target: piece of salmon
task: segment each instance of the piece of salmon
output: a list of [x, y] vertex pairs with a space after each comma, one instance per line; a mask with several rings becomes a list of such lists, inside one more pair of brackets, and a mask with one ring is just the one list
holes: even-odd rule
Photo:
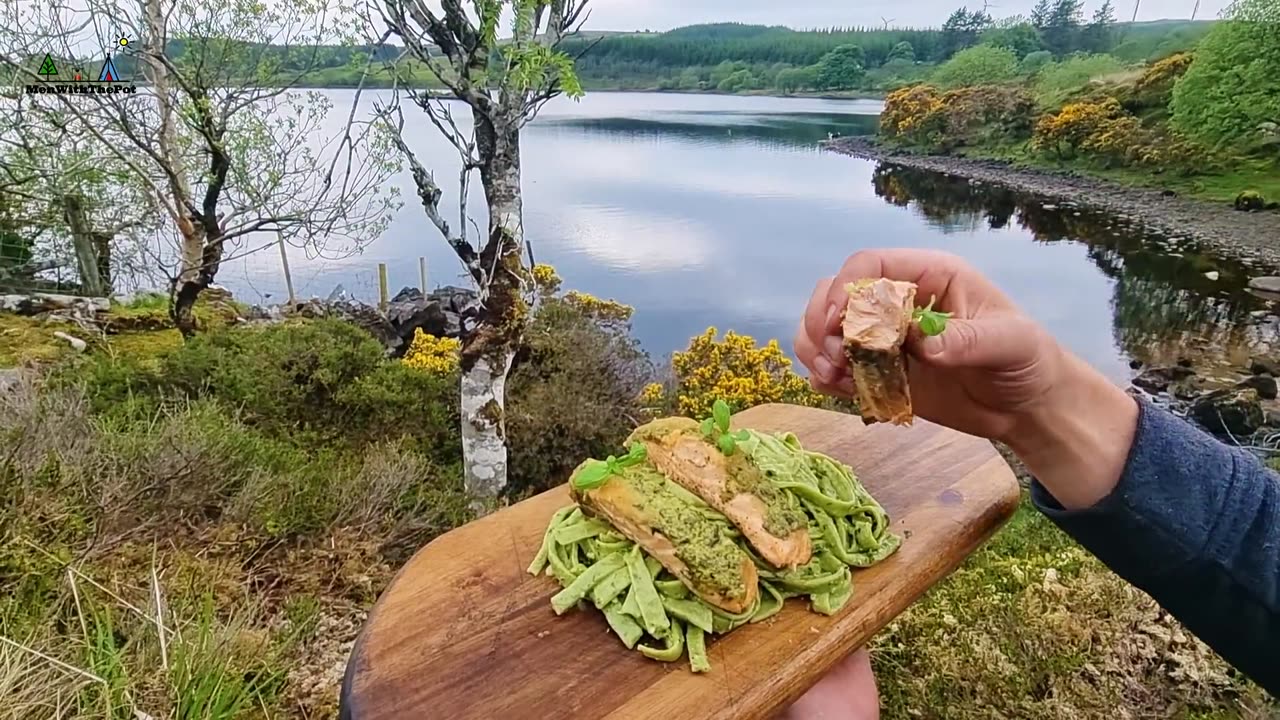
[[640, 466], [609, 477], [600, 487], [584, 491], [570, 486], [575, 501], [589, 514], [603, 518], [625, 536], [637, 544], [701, 599], [732, 614], [741, 614], [753, 606], [758, 596], [758, 573], [750, 557], [714, 524], [707, 521], [700, 511], [670, 488], [663, 488], [668, 481], [652, 468]]
[[917, 287], [914, 283], [884, 279], [869, 279], [847, 284], [848, 301], [842, 321], [843, 344], [858, 401], [863, 418], [910, 426], [914, 417], [903, 349], [913, 314]]
[[[807, 520], [795, 499], [772, 484], [742, 451], [727, 457], [701, 433], [697, 422], [686, 417], [661, 418], [636, 429], [626, 443], [640, 441], [646, 445], [649, 461], [658, 467], [664, 475], [696, 495], [728, 518], [766, 562], [777, 568], [794, 568], [810, 561], [812, 552]], [[772, 512], [775, 522], [784, 519], [785, 529], [776, 534], [766, 527]]]

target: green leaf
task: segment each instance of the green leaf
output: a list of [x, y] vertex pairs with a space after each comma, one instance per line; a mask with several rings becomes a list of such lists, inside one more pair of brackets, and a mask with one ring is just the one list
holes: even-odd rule
[[599, 487], [605, 483], [612, 473], [612, 469], [607, 461], [589, 460], [583, 468], [573, 478], [572, 482], [575, 487], [582, 490], [589, 490]]
[[750, 433], [744, 429], [740, 430], [733, 434], [734, 440], [741, 442], [746, 441], [750, 439]]
[[704, 436], [711, 437], [715, 428], [714, 420], [711, 418], [706, 418], [700, 425], [700, 431]]
[[713, 406], [713, 417], [716, 425], [723, 431], [727, 432], [730, 424], [731, 412], [729, 406], [722, 399], [717, 399]]
[[927, 336], [937, 336], [946, 330], [947, 319], [951, 317], [951, 313], [936, 311], [932, 309], [937, 296], [931, 296], [929, 304], [923, 308], [916, 308], [913, 313], [913, 321], [918, 324], [922, 333]]
[[717, 443], [721, 452], [727, 456], [733, 454], [736, 448], [736, 442], [731, 434], [722, 434], [719, 438]]

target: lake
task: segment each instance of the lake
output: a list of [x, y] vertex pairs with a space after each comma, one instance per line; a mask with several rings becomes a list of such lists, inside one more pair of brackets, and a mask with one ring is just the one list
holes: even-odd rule
[[[790, 343], [797, 321], [818, 278], [834, 273], [849, 254], [867, 247], [940, 248], [966, 257], [1078, 354], [1118, 382], [1129, 376], [1131, 359], [1162, 363], [1189, 354], [1225, 362], [1273, 348], [1276, 321], [1265, 302], [1242, 289], [1248, 277], [1275, 269], [1242, 265], [1176, 239], [1153, 237], [1115, 219], [942, 175], [885, 166], [820, 151], [817, 143], [832, 134], [874, 133], [879, 102], [641, 93], [592, 93], [579, 102], [558, 99], [526, 130], [523, 141], [526, 232], [537, 260], [556, 266], [567, 287], [633, 305], [635, 334], [655, 358], [685, 347], [690, 337], [712, 326]], [[290, 259], [299, 296], [326, 296], [338, 283], [365, 300], [377, 299], [376, 263], [388, 262], [392, 291], [418, 283], [418, 257], [427, 257], [431, 284], [464, 284], [460, 266], [417, 204], [408, 172], [397, 179], [405, 202], [387, 233], [357, 255], [340, 259], [308, 258], [292, 247]], [[284, 285], [277, 252], [263, 252], [226, 264], [218, 280], [248, 302], [283, 299]], [[442, 206], [456, 216], [457, 156], [424, 118], [407, 109], [409, 142], [446, 191]], [[342, 115], [350, 105], [349, 91], [328, 91]], [[473, 198], [477, 223], [484, 224], [481, 204]]]

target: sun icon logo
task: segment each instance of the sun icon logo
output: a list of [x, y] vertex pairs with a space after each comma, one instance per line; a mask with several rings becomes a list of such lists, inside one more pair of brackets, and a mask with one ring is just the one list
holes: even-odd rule
[[117, 41], [118, 46], [123, 50], [127, 49], [130, 43], [130, 39], [126, 36], [120, 36]]

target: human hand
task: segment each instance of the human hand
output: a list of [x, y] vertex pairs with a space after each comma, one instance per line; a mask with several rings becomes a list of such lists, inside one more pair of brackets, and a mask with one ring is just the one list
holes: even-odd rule
[[865, 649], [861, 649], [843, 660], [798, 700], [776, 718], [776, 720], [879, 720], [879, 699], [869, 655]]
[[1062, 347], [981, 274], [957, 256], [937, 251], [901, 249], [864, 251], [850, 257], [836, 276], [818, 282], [795, 339], [795, 355], [811, 371], [811, 382], [818, 391], [849, 397], [854, 392], [842, 346], [840, 318], [847, 301], [844, 284], [863, 278], [885, 278], [916, 283], [918, 299], [936, 298], [935, 308], [953, 314], [941, 336], [924, 337], [914, 325], [906, 343], [908, 379], [916, 415], [963, 432], [1006, 442], [1064, 508], [1088, 508], [1109, 494], [1117, 484], [1136, 431], [1138, 407], [1134, 399]]
[[915, 412], [922, 417], [967, 433], [995, 439], [1005, 439], [1029, 409], [1036, 407], [1061, 380], [1066, 362], [1055, 340], [975, 269], [957, 256], [937, 251], [906, 249], [860, 252], [850, 257], [835, 277], [820, 280], [812, 296], [795, 340], [795, 354], [810, 371], [814, 387], [822, 392], [848, 397], [854, 392], [841, 342], [840, 317], [848, 298], [843, 285], [864, 278], [886, 278], [916, 283], [919, 304], [936, 297], [934, 308], [953, 314], [941, 336], [924, 337], [913, 324], [906, 344], [909, 380]]

